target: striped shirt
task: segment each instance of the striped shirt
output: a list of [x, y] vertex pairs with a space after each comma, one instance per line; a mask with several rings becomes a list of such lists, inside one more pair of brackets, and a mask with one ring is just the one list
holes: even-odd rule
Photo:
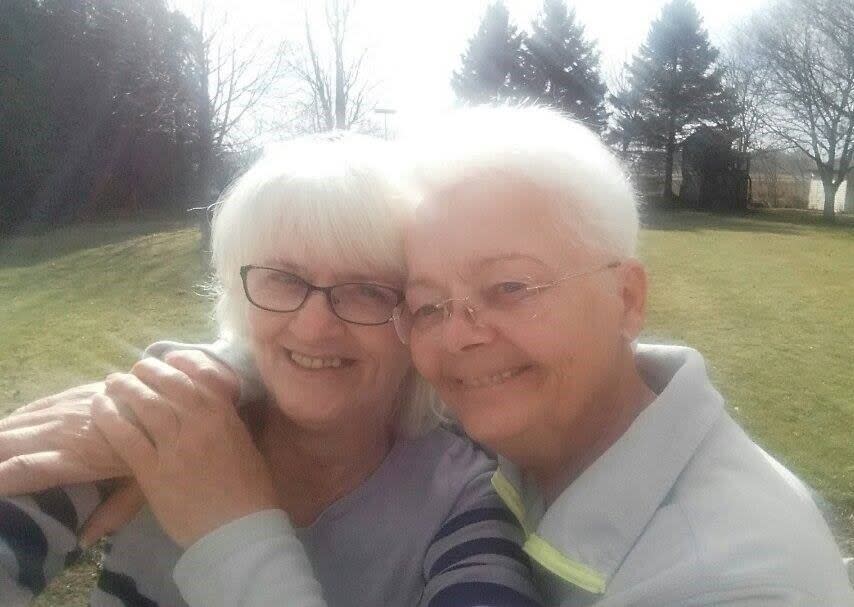
[[[521, 549], [521, 532], [490, 485], [494, 463], [468, 440], [444, 429], [437, 429], [420, 438], [398, 440], [381, 466], [356, 490], [331, 505], [310, 527], [293, 530], [282, 511], [268, 511], [237, 520], [201, 539], [185, 553], [165, 535], [148, 509], [110, 539], [97, 585], [91, 597], [91, 607], [123, 607], [259, 605], [398, 606], [534, 606], [540, 604], [531, 581], [530, 564]], [[79, 485], [0, 502], [0, 605], [25, 605], [49, 580], [78, 554], [75, 533], [103, 497], [94, 485]], [[311, 568], [300, 570], [299, 559], [303, 549]]]

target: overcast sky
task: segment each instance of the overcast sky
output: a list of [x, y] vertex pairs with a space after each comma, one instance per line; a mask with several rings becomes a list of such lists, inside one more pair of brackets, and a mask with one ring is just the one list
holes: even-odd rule
[[[392, 120], [403, 122], [449, 107], [454, 98], [449, 82], [452, 71], [459, 66], [460, 57], [478, 25], [490, 0], [357, 0], [353, 14], [351, 50], [368, 49], [367, 70], [379, 83], [374, 91], [378, 105], [394, 109], [399, 113]], [[596, 41], [602, 56], [602, 67], [606, 77], [615, 72], [634, 53], [645, 38], [650, 24], [659, 14], [666, 0], [577, 0], [566, 4], [574, 9], [589, 39]], [[323, 0], [206, 0], [211, 4], [229, 8], [231, 23], [240, 23], [244, 33], [249, 27], [254, 34], [272, 38], [283, 35], [294, 41], [302, 40], [304, 13], [306, 7], [319, 32], [323, 24]], [[714, 43], [719, 45], [725, 42], [733, 26], [743, 21], [767, 0], [694, 0]], [[518, 27], [526, 29], [539, 10], [543, 0], [505, 0], [513, 21]], [[193, 14], [200, 0], [173, 0], [178, 9]]]

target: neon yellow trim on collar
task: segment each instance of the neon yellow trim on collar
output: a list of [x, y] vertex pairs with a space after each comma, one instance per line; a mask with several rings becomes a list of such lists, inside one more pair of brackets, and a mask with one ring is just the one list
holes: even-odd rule
[[605, 578], [598, 572], [581, 563], [568, 559], [559, 551], [546, 541], [535, 534], [530, 534], [522, 549], [532, 558], [545, 568], [562, 579], [590, 592], [598, 594], [604, 593], [606, 586]]
[[524, 504], [519, 494], [515, 488], [500, 471], [496, 471], [491, 478], [491, 483], [499, 496], [516, 518], [522, 527], [526, 537], [529, 533], [526, 522], [526, 516]]
[[524, 504], [517, 490], [500, 471], [496, 471], [491, 478], [491, 482], [499, 496], [520, 523], [527, 538], [523, 547], [525, 552], [547, 570], [564, 580], [592, 593], [600, 594], [604, 593], [606, 587], [605, 576], [581, 563], [569, 559], [545, 540], [529, 531], [526, 521], [526, 516]]

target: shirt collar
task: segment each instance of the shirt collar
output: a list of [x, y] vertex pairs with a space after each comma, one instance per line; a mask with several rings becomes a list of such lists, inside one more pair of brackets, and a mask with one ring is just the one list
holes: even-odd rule
[[521, 522], [528, 538], [525, 545], [526, 552], [555, 576], [591, 592], [602, 593], [664, 499], [707, 432], [723, 412], [723, 399], [709, 382], [702, 356], [695, 350], [683, 347], [638, 345], [635, 356], [638, 369], [658, 396], [635, 420], [624, 434], [601, 456], [560, 494], [547, 510], [543, 506], [543, 500], [532, 481], [507, 460], [499, 458], [499, 470], [492, 479], [496, 490]]

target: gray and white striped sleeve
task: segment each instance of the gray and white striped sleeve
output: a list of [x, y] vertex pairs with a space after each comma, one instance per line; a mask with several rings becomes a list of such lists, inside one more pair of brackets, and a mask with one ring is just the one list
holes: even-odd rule
[[0, 595], [4, 607], [25, 605], [43, 590], [50, 579], [75, 560], [79, 555], [77, 533], [80, 527], [102, 499], [102, 494], [94, 484], [83, 484], [62, 488], [56, 488], [25, 496], [0, 499]]

